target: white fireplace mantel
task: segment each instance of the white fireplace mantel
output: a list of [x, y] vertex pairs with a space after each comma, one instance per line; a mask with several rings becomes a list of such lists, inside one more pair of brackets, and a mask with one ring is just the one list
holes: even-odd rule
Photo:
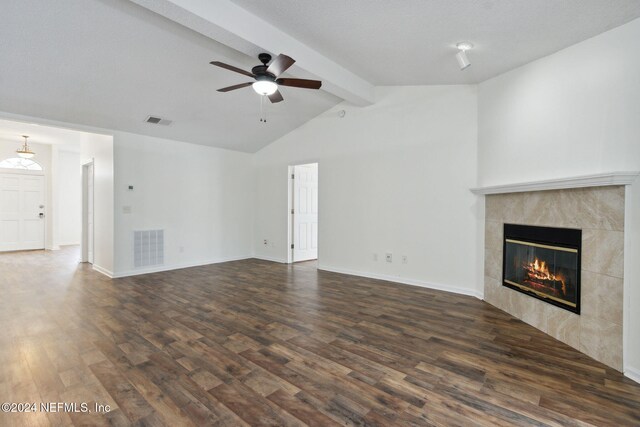
[[640, 170], [631, 172], [612, 172], [553, 179], [517, 183], [473, 188], [469, 190], [476, 195], [485, 195], [509, 193], [551, 190], [604, 186], [623, 185], [631, 185], [640, 174]]

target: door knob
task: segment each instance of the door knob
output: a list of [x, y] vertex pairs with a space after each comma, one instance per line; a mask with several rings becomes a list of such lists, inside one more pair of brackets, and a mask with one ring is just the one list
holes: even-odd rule
[[40, 219], [44, 218], [44, 213], [39, 213], [39, 218], [42, 218]]

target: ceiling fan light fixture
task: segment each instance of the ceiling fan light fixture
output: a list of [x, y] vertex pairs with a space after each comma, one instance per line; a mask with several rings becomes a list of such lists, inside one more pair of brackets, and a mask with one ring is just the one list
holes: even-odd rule
[[266, 96], [274, 94], [278, 89], [278, 85], [274, 82], [266, 80], [259, 80], [252, 84], [254, 91], [260, 95], [264, 95]]
[[284, 54], [280, 54], [271, 62], [272, 56], [267, 53], [261, 53], [258, 57], [262, 64], [252, 68], [250, 72], [246, 71], [234, 66], [218, 61], [211, 61], [210, 64], [240, 74], [253, 78], [256, 81], [251, 81], [217, 89], [218, 92], [228, 92], [252, 86], [255, 92], [261, 96], [261, 103], [266, 96], [271, 103], [278, 103], [284, 100], [282, 95], [278, 89], [282, 86], [298, 88], [319, 90], [323, 83], [318, 80], [291, 78], [280, 78], [280, 76], [290, 68], [295, 63], [294, 59]]

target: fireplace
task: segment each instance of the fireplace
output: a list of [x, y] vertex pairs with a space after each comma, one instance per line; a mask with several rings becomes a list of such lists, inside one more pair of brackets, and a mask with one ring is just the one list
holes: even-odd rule
[[577, 229], [527, 226], [511, 224], [504, 224], [503, 277], [503, 285], [513, 289], [575, 313], [580, 314], [580, 271], [582, 231]]

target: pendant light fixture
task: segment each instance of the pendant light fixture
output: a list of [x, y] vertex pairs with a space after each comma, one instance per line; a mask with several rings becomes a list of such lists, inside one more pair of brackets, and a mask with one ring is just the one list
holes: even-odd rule
[[35, 154], [36, 153], [32, 151], [28, 145], [28, 140], [29, 136], [26, 135], [22, 135], [23, 139], [24, 137], [24, 142], [22, 146], [16, 151], [19, 157], [23, 158], [28, 159], [32, 158]]

